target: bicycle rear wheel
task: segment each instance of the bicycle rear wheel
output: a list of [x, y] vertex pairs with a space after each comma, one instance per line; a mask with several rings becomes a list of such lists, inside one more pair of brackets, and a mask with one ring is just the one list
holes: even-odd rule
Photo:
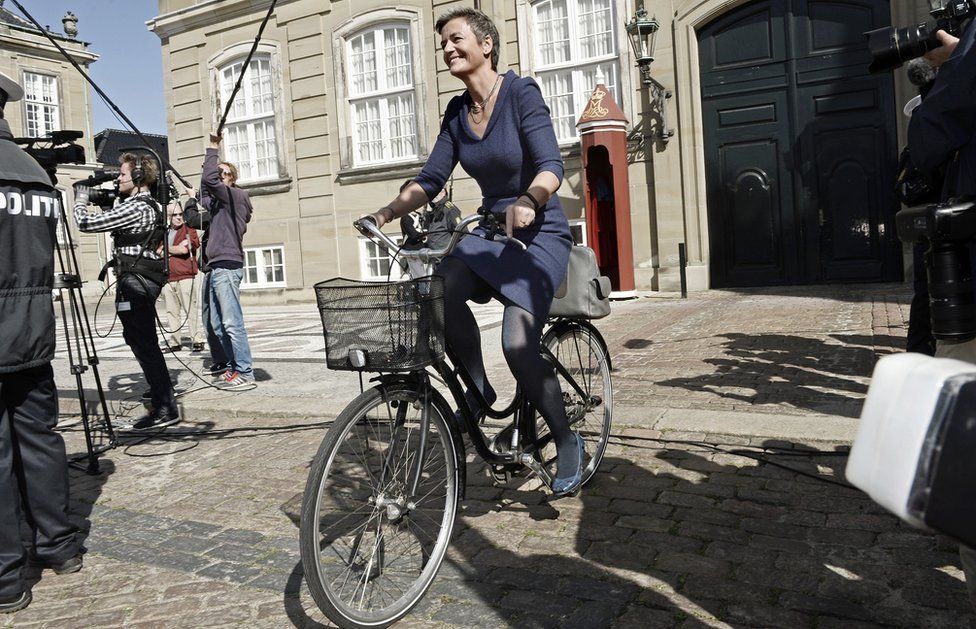
[[451, 539], [458, 499], [457, 451], [446, 421], [435, 404], [423, 400], [415, 385], [404, 383], [373, 387], [356, 398], [335, 420], [313, 460], [303, 499], [300, 538], [303, 567], [313, 599], [329, 619], [341, 627], [386, 627], [404, 616], [421, 599], [435, 577]]
[[[585, 443], [584, 469], [582, 477], [584, 485], [594, 475], [604, 456], [612, 425], [613, 393], [609, 359], [603, 344], [594, 331], [577, 324], [572, 324], [562, 327], [553, 327], [543, 338], [543, 343], [564, 368], [570, 378], [556, 370], [568, 418], [572, 429], [579, 432]], [[536, 459], [547, 466], [551, 474], [555, 474], [556, 460], [556, 449], [544, 419], [536, 412], [535, 424], [537, 449], [535, 453]]]

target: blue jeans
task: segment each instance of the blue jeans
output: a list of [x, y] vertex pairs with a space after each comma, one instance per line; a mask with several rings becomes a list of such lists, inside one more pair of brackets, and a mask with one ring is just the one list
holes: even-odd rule
[[240, 303], [240, 284], [243, 278], [243, 269], [233, 269], [213, 268], [210, 274], [209, 296], [210, 320], [216, 336], [232, 370], [238, 372], [246, 379], [253, 379], [252, 359]]
[[210, 294], [211, 280], [211, 271], [201, 272], [202, 281], [200, 297], [202, 322], [205, 328], [207, 336], [207, 341], [211, 356], [211, 361], [213, 365], [227, 365], [228, 360], [224, 352], [219, 339], [216, 335], [211, 320]]

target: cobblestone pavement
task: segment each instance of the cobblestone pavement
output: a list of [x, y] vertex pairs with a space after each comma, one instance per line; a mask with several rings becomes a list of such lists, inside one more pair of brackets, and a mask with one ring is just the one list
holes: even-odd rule
[[[706, 626], [819, 627], [974, 627], [955, 548], [948, 541], [905, 527], [857, 491], [828, 481], [842, 482], [845, 444], [684, 432], [657, 431], [621, 421], [601, 469], [581, 497], [548, 503], [535, 481], [520, 479], [495, 487], [473, 459], [469, 467], [469, 489], [446, 562], [429, 594], [401, 625], [408, 627], [691, 627]], [[72, 514], [86, 530], [86, 568], [75, 576], [44, 573], [34, 587], [35, 602], [25, 611], [0, 619], [0, 626], [135, 627], [193, 626], [314, 627], [327, 623], [304, 587], [297, 545], [297, 522], [308, 465], [327, 427], [332, 402], [347, 401], [358, 382], [325, 371], [311, 339], [322, 342], [315, 312], [298, 307], [283, 313], [268, 309], [246, 313], [263, 379], [257, 390], [237, 395], [204, 390], [184, 396], [188, 419], [159, 437], [128, 438], [101, 458], [101, 475], [72, 471]], [[620, 408], [678, 408], [806, 417], [836, 416], [854, 423], [875, 359], [902, 344], [908, 297], [900, 286], [861, 286], [731, 292], [713, 291], [687, 299], [644, 299], [615, 306], [615, 314], [599, 323], [614, 354], [616, 395]], [[105, 349], [103, 365], [115, 410], [142, 385], [123, 349]], [[63, 418], [70, 451], [83, 448], [78, 417]], [[498, 318], [489, 308], [480, 314], [488, 345]]]

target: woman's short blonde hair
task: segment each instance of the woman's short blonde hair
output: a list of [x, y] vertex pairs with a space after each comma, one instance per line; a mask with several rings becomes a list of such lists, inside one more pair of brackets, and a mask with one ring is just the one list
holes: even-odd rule
[[499, 55], [499, 49], [500, 43], [498, 30], [491, 18], [481, 11], [468, 7], [458, 7], [449, 10], [441, 15], [435, 23], [435, 30], [439, 35], [447, 23], [456, 18], [464, 18], [477, 38], [478, 42], [482, 43], [486, 37], [491, 37], [493, 46], [490, 54], [490, 58], [492, 70], [497, 70]]

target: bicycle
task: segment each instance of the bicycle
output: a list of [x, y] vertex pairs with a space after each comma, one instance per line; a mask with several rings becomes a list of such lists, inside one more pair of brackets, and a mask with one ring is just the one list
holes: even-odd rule
[[[466, 482], [465, 451], [452, 408], [432, 380], [446, 387], [459, 411], [470, 441], [496, 480], [507, 480], [513, 472], [527, 470], [551, 489], [555, 466], [555, 447], [543, 420], [525, 400], [519, 387], [507, 407], [498, 411], [488, 404], [443, 341], [443, 286], [438, 276], [379, 284], [336, 278], [315, 285], [326, 341], [327, 365], [333, 369], [380, 372], [366, 389], [341, 412], [325, 436], [313, 460], [303, 498], [300, 532], [301, 555], [306, 579], [315, 602], [331, 621], [342, 627], [368, 628], [386, 627], [404, 616], [419, 602], [435, 578], [450, 542], [459, 500], [464, 500]], [[587, 442], [582, 483], [589, 482], [603, 459], [612, 421], [611, 361], [604, 338], [588, 320], [573, 318], [550, 318], [539, 349], [557, 371], [570, 424]], [[460, 222], [448, 244], [441, 250], [424, 249], [398, 253], [425, 261], [448, 254], [473, 222], [480, 222], [487, 238], [504, 239], [491, 212], [482, 210]], [[462, 384], [472, 391], [485, 417], [512, 421], [490, 440], [468, 408]], [[358, 230], [392, 253], [399, 248], [367, 218], [355, 222]], [[512, 239], [512, 246], [526, 246]]]

